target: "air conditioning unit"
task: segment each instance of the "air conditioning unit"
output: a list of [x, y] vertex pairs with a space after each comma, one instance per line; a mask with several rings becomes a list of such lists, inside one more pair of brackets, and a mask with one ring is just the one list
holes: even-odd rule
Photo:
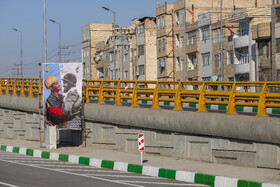
[[138, 71], [136, 71], [136, 76], [139, 76], [140, 74], [140, 72]]

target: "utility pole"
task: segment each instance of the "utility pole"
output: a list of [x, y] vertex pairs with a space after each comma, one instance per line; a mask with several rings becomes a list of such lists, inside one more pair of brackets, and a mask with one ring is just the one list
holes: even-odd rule
[[63, 52], [61, 53], [63, 54], [61, 54], [63, 58], [62, 62], [64, 63], [65, 61], [65, 55], [70, 55], [70, 53], [64, 53], [65, 48], [66, 49], [69, 49], [69, 46], [64, 46], [61, 48]]
[[15, 64], [13, 65], [17, 68], [16, 69], [12, 68], [14, 69], [12, 70], [16, 70], [16, 73], [13, 74], [17, 77], [19, 77], [21, 75], [19, 71], [21, 65], [19, 64]]
[[43, 17], [44, 21], [44, 63], [47, 63], [47, 48], [46, 33], [46, 0], [43, 0], [43, 4], [44, 14], [44, 19]]
[[224, 74], [223, 71], [223, 23], [222, 8], [222, 0], [220, 0], [220, 17], [221, 15], [220, 21], [220, 25], [221, 23], [220, 28], [220, 45], [221, 43], [220, 48], [221, 52], [220, 57], [221, 61], [220, 59], [221, 65], [220, 64], [221, 68], [221, 81], [224, 81], [223, 74]]

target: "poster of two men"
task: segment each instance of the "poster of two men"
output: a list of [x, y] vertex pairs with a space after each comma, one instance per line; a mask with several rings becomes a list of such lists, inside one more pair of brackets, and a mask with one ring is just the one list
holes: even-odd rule
[[55, 126], [60, 129], [81, 129], [81, 125], [82, 93], [82, 80], [83, 76], [82, 65], [81, 63], [47, 63], [43, 65], [43, 81], [44, 85], [43, 89], [44, 117], [44, 123], [45, 127], [48, 125]]

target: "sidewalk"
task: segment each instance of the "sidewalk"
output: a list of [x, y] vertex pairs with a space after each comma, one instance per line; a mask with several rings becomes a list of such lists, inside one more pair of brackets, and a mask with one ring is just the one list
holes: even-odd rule
[[[193, 161], [155, 155], [146, 155], [144, 152], [142, 159], [146, 161], [143, 165], [143, 170], [148, 168], [152, 171], [163, 167], [166, 173], [176, 173], [174, 179], [179, 180], [188, 179], [190, 175], [195, 177], [194, 182], [199, 180], [198, 176], [203, 175], [203, 179], [214, 177], [215, 187], [218, 184], [217, 179], [224, 181], [223, 183], [229, 183], [225, 181], [235, 181], [237, 187], [238, 186], [261, 186], [272, 187], [280, 185], [280, 170], [257, 168], [250, 168], [219, 164], [215, 164]], [[115, 169], [116, 165], [127, 165], [131, 164], [138, 167], [142, 167], [140, 163], [140, 153], [138, 154], [127, 153], [118, 151], [102, 149], [99, 147], [90, 145], [85, 148], [81, 147], [64, 147], [56, 149], [52, 149], [40, 148], [39, 142], [29, 141], [24, 141], [5, 139], [0, 138], [0, 145], [13, 146], [11, 147], [27, 148], [35, 150], [39, 150], [52, 153], [56, 153], [66, 155], [68, 160], [68, 154], [72, 159], [72, 155], [79, 156], [85, 158], [94, 158], [94, 162], [99, 160], [104, 161], [115, 161], [115, 167], [110, 169]], [[236, 186], [231, 184], [227, 184], [226, 186]], [[147, 174], [145, 172], [141, 169], [142, 174]], [[167, 176], [164, 178], [173, 178]], [[251, 181], [259, 182], [258, 184]], [[230, 177], [234, 179], [226, 179]], [[80, 163], [79, 158], [77, 163]], [[162, 170], [157, 171], [160, 173]], [[223, 187], [224, 185], [218, 185]], [[185, 171], [187, 172], [180, 172]]]

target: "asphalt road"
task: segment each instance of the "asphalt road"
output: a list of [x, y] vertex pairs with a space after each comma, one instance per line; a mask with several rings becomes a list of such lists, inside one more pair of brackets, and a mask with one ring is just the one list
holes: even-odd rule
[[79, 186], [83, 187], [92, 186], [98, 187], [99, 186], [110, 186], [119, 187], [130, 186], [139, 187], [146, 186], [153, 187], [176, 186], [197, 186], [201, 187], [205, 185], [193, 184], [171, 180], [153, 177], [131, 173], [87, 166], [45, 159], [26, 156], [13, 153], [5, 152], [0, 151], [0, 186], [17, 187], [43, 187], [48, 186], [75, 187]]

